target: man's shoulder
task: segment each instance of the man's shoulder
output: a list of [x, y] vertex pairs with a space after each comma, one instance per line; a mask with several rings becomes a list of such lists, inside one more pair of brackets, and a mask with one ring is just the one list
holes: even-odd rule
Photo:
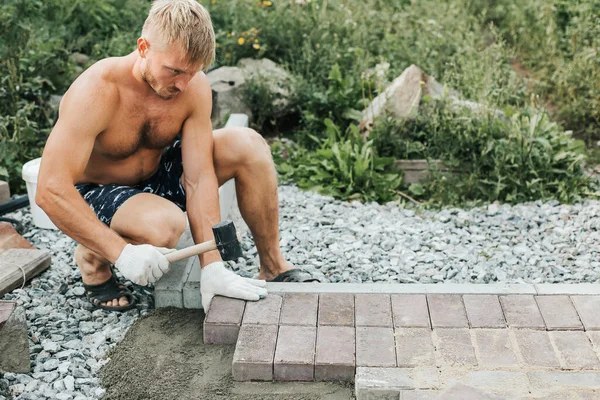
[[71, 85], [65, 94], [77, 97], [82, 95], [94, 98], [100, 97], [114, 101], [118, 95], [118, 82], [119, 70], [122, 69], [122, 61], [117, 58], [105, 58], [96, 62], [79, 75]]
[[191, 106], [196, 107], [202, 104], [212, 104], [212, 92], [210, 84], [208, 78], [204, 72], [200, 71], [190, 81], [188, 88], [186, 89], [187, 95], [187, 101]]

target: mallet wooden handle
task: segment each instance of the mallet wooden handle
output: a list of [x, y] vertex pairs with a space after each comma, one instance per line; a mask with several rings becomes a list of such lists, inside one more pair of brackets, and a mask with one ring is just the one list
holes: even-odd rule
[[[201, 254], [205, 252], [218, 249], [214, 240], [209, 240], [211, 241], [204, 242], [166, 254], [165, 256], [169, 262], [175, 262], [192, 256]], [[239, 232], [236, 232], [238, 242], [241, 242], [241, 238]]]

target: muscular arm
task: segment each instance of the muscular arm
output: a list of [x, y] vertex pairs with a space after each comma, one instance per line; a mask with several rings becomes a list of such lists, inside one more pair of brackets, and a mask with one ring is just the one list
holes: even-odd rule
[[[212, 105], [212, 96], [210, 86], [205, 76], [197, 76], [194, 87], [189, 87], [193, 109], [190, 115], [184, 124], [182, 134], [182, 155], [184, 171], [184, 185], [186, 192], [187, 211], [193, 238], [196, 243], [214, 239], [212, 231], [212, 226], [220, 221], [220, 215], [218, 191], [218, 182], [213, 163], [213, 136], [210, 116]], [[215, 250], [201, 254], [200, 259], [202, 267], [221, 259], [219, 252]]]
[[74, 186], [78, 179], [84, 172], [92, 151], [96, 137], [106, 129], [109, 120], [118, 104], [118, 93], [116, 88], [103, 80], [99, 73], [94, 71], [86, 71], [71, 87], [63, 98], [59, 111], [59, 118], [50, 135], [44, 149], [38, 179], [36, 194], [36, 203], [43, 209], [58, 228], [79, 243], [103, 256], [113, 264], [127, 243], [119, 235], [101, 223]]

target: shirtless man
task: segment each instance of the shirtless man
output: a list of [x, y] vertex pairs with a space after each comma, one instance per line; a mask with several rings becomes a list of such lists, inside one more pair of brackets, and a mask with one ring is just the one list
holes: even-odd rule
[[220, 129], [213, 132], [210, 119], [212, 103], [211, 87], [203, 71], [213, 63], [215, 48], [214, 32], [208, 12], [194, 0], [157, 0], [153, 4], [134, 52], [124, 57], [108, 58], [97, 62], [77, 78], [60, 102], [59, 117], [44, 148], [37, 187], [36, 203], [44, 210], [59, 229], [79, 243], [74, 256], [89, 298], [95, 306], [109, 310], [123, 311], [135, 306], [135, 298], [112, 274], [111, 263], [127, 278], [137, 284], [146, 285], [159, 279], [170, 267], [165, 255], [175, 246], [186, 227], [186, 205], [193, 239], [197, 243], [213, 239], [212, 226], [220, 221], [218, 187], [233, 177], [241, 213], [253, 235], [260, 259], [259, 280], [244, 278], [227, 269], [216, 250], [201, 254], [201, 293], [205, 310], [215, 294], [250, 300], [258, 300], [266, 295], [265, 280], [300, 281], [300, 272], [284, 259], [279, 247], [277, 181], [269, 146], [256, 131], [245, 128]]

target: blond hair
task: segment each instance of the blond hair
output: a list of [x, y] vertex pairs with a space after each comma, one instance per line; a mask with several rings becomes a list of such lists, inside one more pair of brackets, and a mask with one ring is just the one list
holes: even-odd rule
[[202, 65], [203, 70], [207, 68], [215, 61], [215, 36], [210, 16], [207, 10], [195, 0], [154, 0], [142, 30], [142, 36], [146, 36], [151, 31], [155, 32], [170, 45], [177, 44], [182, 45], [188, 56], [189, 64]]

